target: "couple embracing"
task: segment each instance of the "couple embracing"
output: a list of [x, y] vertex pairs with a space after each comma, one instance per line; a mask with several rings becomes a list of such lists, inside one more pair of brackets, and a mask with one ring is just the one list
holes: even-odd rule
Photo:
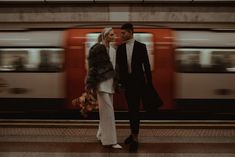
[[[139, 146], [138, 139], [140, 119], [139, 113], [142, 93], [141, 92], [145, 84], [152, 84], [152, 78], [149, 61], [147, 53], [146, 45], [137, 41], [133, 37], [134, 29], [132, 24], [128, 23], [122, 25], [121, 30], [121, 36], [123, 43], [116, 49], [112, 44], [115, 40], [115, 35], [112, 27], [104, 28], [100, 35], [96, 44], [90, 48], [88, 59], [88, 73], [86, 81], [86, 89], [87, 91], [96, 93], [99, 106], [99, 117], [100, 115], [99, 127], [97, 133], [97, 137], [104, 146], [110, 146], [115, 149], [120, 149], [123, 147], [117, 143], [117, 139], [113, 103], [113, 95], [115, 91], [115, 85], [118, 84], [122, 86], [125, 90], [125, 95], [128, 106], [128, 112], [130, 124], [130, 135], [125, 139], [124, 143], [129, 145], [129, 151], [133, 152], [137, 151]], [[119, 83], [115, 83], [117, 79]]]

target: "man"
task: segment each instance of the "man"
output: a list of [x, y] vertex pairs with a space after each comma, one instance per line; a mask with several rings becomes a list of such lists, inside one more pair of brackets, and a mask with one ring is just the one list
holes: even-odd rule
[[133, 25], [129, 23], [122, 25], [121, 30], [121, 38], [123, 39], [124, 43], [119, 46], [117, 50], [117, 66], [121, 85], [125, 88], [125, 96], [127, 101], [128, 107], [129, 116], [130, 124], [131, 134], [124, 142], [125, 144], [129, 144], [129, 151], [133, 152], [137, 151], [139, 145], [138, 142], [139, 126], [140, 120], [139, 113], [142, 91], [143, 88], [146, 83], [152, 84], [152, 78], [149, 61], [147, 53], [146, 45], [137, 41], [133, 39], [133, 34], [134, 32]]

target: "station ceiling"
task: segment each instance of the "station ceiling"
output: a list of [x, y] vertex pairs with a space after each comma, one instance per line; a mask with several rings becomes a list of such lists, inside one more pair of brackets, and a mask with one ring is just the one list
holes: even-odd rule
[[74, 3], [97, 3], [101, 2], [106, 3], [144, 3], [165, 3], [176, 2], [174, 3], [187, 2], [198, 3], [211, 2], [215, 3], [216, 2], [224, 3], [231, 2], [235, 2], [235, 0], [0, 0], [0, 3], [10, 3], [14, 2], [18, 3], [33, 2], [56, 2], [69, 3], [73, 2]]

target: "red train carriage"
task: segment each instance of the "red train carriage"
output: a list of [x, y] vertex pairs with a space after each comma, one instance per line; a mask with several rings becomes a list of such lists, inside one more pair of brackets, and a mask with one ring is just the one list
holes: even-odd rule
[[[92, 26], [94, 27], [85, 27], [62, 30], [39, 30], [17, 31], [0, 31], [0, 108], [2, 112], [9, 111], [22, 111], [26, 110], [30, 112], [37, 110], [49, 112], [57, 110], [64, 111], [77, 111], [76, 107], [72, 106], [71, 100], [81, 95], [84, 90], [84, 82], [86, 75], [87, 64], [86, 59], [89, 49], [96, 41], [98, 35], [103, 27]], [[235, 111], [235, 37], [234, 31], [228, 30], [174, 30], [166, 28], [156, 28], [152, 27], [136, 26], [134, 37], [137, 40], [146, 44], [152, 72], [153, 79], [153, 83], [164, 102], [161, 111], [168, 111], [181, 114], [181, 110], [189, 116], [192, 112], [203, 113], [229, 113]], [[127, 111], [127, 106], [123, 94], [116, 92], [114, 100], [115, 111]], [[117, 35], [116, 42], [117, 47], [121, 42], [120, 35], [120, 31], [118, 27], [113, 27]]]
[[[139, 41], [145, 43], [147, 46], [148, 54], [150, 61], [152, 71], [153, 81], [154, 86], [156, 87], [160, 95], [164, 102], [163, 109], [170, 109], [174, 107], [173, 98], [173, 93], [174, 71], [174, 54], [173, 35], [172, 30], [168, 29], [137, 28], [135, 29], [134, 38]], [[98, 35], [102, 28], [97, 29], [91, 28], [83, 28], [79, 29], [72, 29], [68, 30], [66, 35], [65, 58], [66, 84], [67, 102], [67, 108], [74, 108], [71, 104], [71, 100], [80, 95], [84, 90], [84, 82], [86, 74], [86, 59], [89, 49], [96, 41]], [[127, 110], [127, 106], [122, 93], [115, 94], [114, 102], [115, 110]], [[114, 30], [117, 35], [116, 44], [119, 45], [121, 41], [120, 40], [120, 32], [118, 28], [114, 29]]]

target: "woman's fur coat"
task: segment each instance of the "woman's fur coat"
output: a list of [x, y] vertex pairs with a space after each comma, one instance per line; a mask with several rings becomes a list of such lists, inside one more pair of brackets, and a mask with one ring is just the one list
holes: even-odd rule
[[91, 48], [89, 52], [88, 59], [88, 74], [86, 80], [86, 87], [89, 89], [96, 89], [98, 84], [99, 83], [106, 80], [110, 78], [114, 78], [115, 76], [115, 72], [112, 63], [111, 63], [109, 55], [105, 46], [101, 44], [98, 43], [91, 47]]

